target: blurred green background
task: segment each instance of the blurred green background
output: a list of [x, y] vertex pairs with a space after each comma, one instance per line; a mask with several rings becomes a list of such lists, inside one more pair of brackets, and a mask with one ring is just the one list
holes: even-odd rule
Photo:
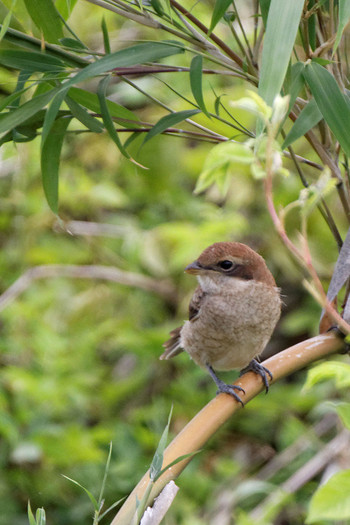
[[[182, 271], [210, 243], [230, 239], [247, 243], [263, 255], [283, 292], [284, 313], [266, 353], [271, 354], [317, 333], [320, 309], [301, 287], [301, 276], [275, 234], [262, 197], [262, 183], [251, 178], [247, 169], [233, 169], [232, 184], [224, 200], [215, 187], [196, 197], [192, 192], [212, 144], [165, 136], [160, 136], [141, 147], [142, 136], [133, 143], [131, 154], [149, 170], [141, 169], [124, 159], [106, 134], [71, 134], [64, 146], [60, 172], [60, 221], [50, 212], [42, 191], [38, 139], [30, 143], [2, 145], [0, 172], [0, 284], [3, 293], [30, 267], [49, 264], [105, 265], [144, 275], [173, 287], [174, 293], [167, 297], [131, 286], [96, 279], [46, 278], [31, 281], [25, 291], [7, 303], [1, 302], [0, 407], [0, 525], [26, 525], [26, 507], [29, 499], [33, 508], [44, 506], [51, 525], [90, 524], [93, 509], [85, 493], [62, 476], [70, 476], [98, 496], [109, 446], [113, 442], [112, 461], [105, 494], [107, 506], [129, 493], [149, 465], [173, 404], [171, 432], [173, 436], [215, 395], [215, 385], [184, 353], [171, 362], [158, 361], [169, 332], [186, 318], [188, 301], [195, 286], [195, 280]], [[180, 490], [165, 523], [187, 525], [218, 523], [218, 505], [234, 493], [234, 514], [238, 521], [261, 500], [261, 496], [273, 491], [320, 448], [319, 440], [311, 438], [308, 446], [270, 480], [271, 485], [246, 483], [273, 455], [313, 432], [314, 425], [331, 410], [325, 400], [338, 398], [334, 386], [325, 382], [308, 391], [301, 390], [306, 372], [301, 372], [272, 387], [267, 397], [262, 394], [227, 424], [194, 459], [178, 481]], [[310, 242], [316, 267], [325, 282], [329, 279], [338, 250], [323, 220], [315, 210], [309, 221]], [[101, 51], [100, 10], [84, 2], [78, 4], [69, 23], [92, 48]], [[164, 113], [126, 84], [114, 83], [114, 99], [137, 112], [141, 119], [154, 122]], [[213, 104], [212, 85], [233, 100], [245, 95], [241, 80], [224, 77], [205, 77], [204, 88], [209, 105]], [[104, 12], [110, 32], [118, 43], [145, 37], [147, 30]], [[311, 481], [292, 497], [282, 523], [302, 523], [308, 499], [316, 484]], [[276, 201], [282, 206], [298, 198], [301, 185], [289, 162], [290, 177], [276, 181]], [[138, 79], [139, 85], [170, 103], [172, 95], [156, 76]], [[160, 78], [178, 88], [188, 86], [187, 74], [166, 74]], [[17, 77], [1, 68], [0, 77], [3, 96]], [[328, 199], [343, 234], [346, 226], [331, 195]], [[297, 212], [288, 216], [288, 227], [292, 233], [299, 223]], [[86, 234], [88, 223], [98, 223], [97, 235]], [[222, 375], [227, 381], [235, 377], [235, 372]], [[252, 117], [241, 114], [248, 127]], [[102, 224], [111, 225], [106, 236]], [[216, 124], [216, 131], [228, 132]]]

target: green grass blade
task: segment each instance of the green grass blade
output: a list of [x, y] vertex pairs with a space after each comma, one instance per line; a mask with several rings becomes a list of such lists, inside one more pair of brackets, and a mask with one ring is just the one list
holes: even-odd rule
[[271, 0], [259, 0], [260, 8], [263, 21], [265, 27], [266, 27], [269, 9], [270, 7]]
[[42, 94], [32, 99], [21, 106], [17, 109], [9, 112], [2, 116], [0, 120], [0, 133], [3, 133], [9, 131], [17, 126], [17, 125], [22, 124], [27, 120], [34, 115], [41, 109], [47, 105], [53, 97], [57, 94], [58, 90], [53, 88], [52, 90]]
[[318, 124], [323, 117], [322, 114], [317, 105], [315, 99], [311, 99], [310, 101], [303, 109], [287, 135], [282, 145], [282, 149], [286, 149], [290, 145], [299, 138], [303, 136], [311, 129]]
[[335, 54], [336, 50], [338, 47], [343, 33], [350, 20], [350, 4], [349, 0], [339, 0], [339, 16], [338, 27], [337, 31], [336, 38], [333, 49], [333, 55]]
[[105, 54], [110, 54], [111, 52], [110, 41], [106, 21], [104, 16], [102, 19], [101, 27], [103, 35], [104, 48]]
[[60, 38], [63, 38], [63, 26], [61, 18], [52, 0], [24, 0], [25, 5], [29, 15], [35, 24], [43, 33], [46, 41], [58, 44]]
[[62, 476], [76, 485], [85, 491], [93, 505], [95, 510], [98, 510], [98, 503], [92, 493], [78, 482], [75, 480], [65, 475], [62, 475]]
[[124, 67], [162, 59], [166, 57], [185, 52], [181, 43], [169, 41], [170, 42], [149, 42], [136, 45], [110, 54], [90, 64], [64, 84], [66, 87], [70, 87], [89, 78], [100, 75], [117, 67]]
[[61, 152], [63, 141], [70, 119], [66, 118], [60, 118], [53, 125], [50, 133], [44, 143], [41, 152], [41, 166], [43, 186], [47, 201], [52, 211], [56, 214], [58, 213], [59, 173], [60, 154]]
[[162, 469], [164, 451], [166, 447], [171, 418], [172, 416], [173, 407], [172, 406], [168, 417], [168, 421], [160, 439], [150, 467], [150, 478], [153, 482], [158, 476]]
[[111, 459], [112, 453], [112, 442], [111, 442], [109, 447], [109, 451], [107, 459], [102, 483], [98, 500], [98, 506], [100, 510], [102, 502], [107, 478], [110, 466]]
[[210, 24], [209, 29], [209, 31], [208, 36], [213, 31], [217, 24], [224, 15], [226, 11], [230, 5], [232, 1], [233, 0], [216, 0], [214, 7]]
[[36, 521], [31, 508], [30, 502], [28, 500], [27, 511], [29, 523], [31, 525], [37, 525], [36, 522]]
[[350, 157], [350, 136], [349, 132], [350, 112], [350, 106], [345, 98], [332, 74], [328, 72], [325, 68], [315, 62], [311, 62], [304, 68], [304, 77], [316, 101], [318, 107], [329, 127], [339, 142], [345, 154]]
[[[80, 88], [73, 87], [69, 89], [68, 94], [74, 101], [88, 109], [93, 112], [99, 114], [100, 112], [100, 105], [98, 97], [96, 94], [89, 92]], [[107, 106], [111, 116], [114, 118], [125, 119], [125, 120], [136, 121], [140, 119], [136, 116], [133, 112], [114, 102], [106, 99]]]
[[144, 143], [152, 138], [168, 129], [170, 127], [172, 127], [190, 117], [200, 112], [200, 110], [196, 109], [194, 110], [186, 110], [172, 113], [161, 118], [152, 128], [147, 134], [144, 140]]
[[41, 140], [41, 146], [42, 148], [48, 136], [57, 116], [58, 112], [67, 93], [67, 89], [59, 92], [51, 102], [46, 112], [46, 113], [43, 125]]
[[44, 53], [8, 49], [0, 50], [0, 64], [6, 67], [22, 70], [29, 72], [46, 72], [48, 71], [57, 72], [65, 69], [66, 65], [59, 59]]
[[84, 107], [83, 107], [68, 96], [66, 96], [65, 100], [74, 117], [78, 120], [92, 132], [99, 133], [103, 132], [104, 128], [101, 122], [87, 112]]
[[1, 42], [9, 27], [11, 20], [13, 12], [14, 7], [15, 9], [16, 1], [18, 0], [13, 0], [11, 6], [2, 23], [1, 29], [0, 32], [0, 42]]
[[203, 60], [201, 55], [197, 55], [192, 59], [190, 69], [190, 82], [192, 93], [199, 107], [202, 111], [207, 117], [211, 118], [206, 108], [205, 103], [203, 98], [202, 81], [203, 76], [202, 71]]
[[263, 46], [261, 73], [258, 90], [259, 94], [265, 101], [268, 105], [272, 105], [274, 98], [281, 90], [293, 48], [304, 4], [304, 0], [271, 0]]

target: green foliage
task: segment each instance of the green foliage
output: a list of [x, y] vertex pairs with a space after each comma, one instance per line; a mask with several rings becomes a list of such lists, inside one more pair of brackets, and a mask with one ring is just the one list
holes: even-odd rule
[[350, 470], [344, 470], [334, 475], [322, 486], [316, 491], [311, 500], [310, 507], [306, 522], [307, 524], [312, 523], [316, 523], [322, 520], [348, 520], [350, 517]]

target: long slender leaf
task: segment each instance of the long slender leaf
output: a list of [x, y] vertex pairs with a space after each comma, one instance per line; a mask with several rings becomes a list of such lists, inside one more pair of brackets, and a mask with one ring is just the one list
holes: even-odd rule
[[338, 47], [343, 33], [350, 20], [350, 4], [349, 0], [339, 0], [339, 19], [337, 33], [336, 38], [333, 49], [333, 56]]
[[309, 103], [304, 107], [285, 139], [282, 148], [284, 149], [291, 145], [295, 141], [299, 138], [303, 136], [311, 129], [315, 126], [322, 120], [323, 116], [316, 103], [315, 99], [311, 99]]
[[15, 8], [17, 0], [13, 0], [12, 3], [12, 4], [8, 12], [3, 21], [2, 26], [0, 32], [0, 41], [2, 40], [7, 31], [9, 27], [13, 12], [14, 7]]
[[24, 0], [27, 11], [35, 24], [43, 33], [46, 41], [54, 43], [59, 43], [59, 39], [64, 37], [62, 21], [58, 12], [52, 0]]
[[48, 136], [57, 116], [58, 112], [67, 93], [68, 89], [60, 90], [51, 102], [46, 112], [46, 113], [43, 125], [41, 141], [41, 146], [42, 148]]
[[[100, 113], [100, 105], [99, 100], [97, 95], [82, 89], [74, 87], [69, 89], [68, 95], [75, 101], [91, 111], [95, 113]], [[110, 100], [106, 99], [106, 103], [111, 116], [115, 118], [134, 121], [140, 120], [134, 113], [120, 105]]]
[[178, 112], [172, 113], [161, 118], [152, 128], [147, 134], [144, 140], [144, 143], [159, 134], [163, 132], [167, 129], [200, 112], [201, 111], [196, 109], [194, 110], [186, 110]]
[[130, 155], [125, 148], [121, 142], [119, 138], [118, 134], [115, 129], [113, 121], [109, 112], [108, 106], [106, 102], [106, 95], [108, 84], [110, 80], [110, 76], [106, 76], [99, 84], [98, 93], [98, 97], [100, 104], [100, 110], [103, 122], [107, 131], [114, 142], [124, 157], [131, 159]]
[[59, 178], [59, 173], [60, 155], [64, 138], [70, 119], [66, 118], [63, 118], [56, 120], [51, 129], [51, 131], [44, 143], [41, 152], [41, 166], [43, 186], [47, 201], [52, 211], [56, 214], [58, 213]]
[[100, 133], [105, 129], [101, 122], [89, 114], [83, 107], [68, 96], [66, 96], [65, 100], [72, 113], [74, 117], [78, 120], [91, 131], [96, 133]]
[[309, 86], [312, 93], [315, 99], [319, 109], [328, 125], [340, 144], [345, 154], [350, 157], [350, 135], [349, 131], [350, 113], [350, 107], [344, 95], [341, 91], [334, 77], [326, 69], [315, 62], [311, 62], [304, 68], [304, 77]]
[[54, 72], [63, 70], [67, 67], [61, 60], [57, 58], [44, 53], [8, 49], [0, 50], [0, 64], [10, 68], [24, 70], [27, 72], [39, 72], [54, 71]]
[[70, 87], [89, 78], [100, 75], [117, 67], [129, 66], [153, 61], [184, 52], [183, 45], [179, 42], [168, 41], [170, 42], [149, 42], [140, 44], [109, 54], [89, 65], [65, 83], [65, 87]]
[[205, 103], [203, 98], [202, 81], [203, 74], [202, 73], [202, 68], [203, 60], [201, 55], [197, 55], [192, 59], [190, 69], [190, 82], [192, 93], [198, 105], [204, 114], [206, 114], [210, 119], [210, 116], [206, 108]]
[[101, 27], [103, 35], [104, 47], [105, 54], [110, 54], [111, 52], [110, 42], [107, 25], [106, 22], [105, 17], [102, 18]]
[[94, 507], [94, 508], [97, 512], [99, 510], [99, 506], [97, 501], [96, 499], [91, 492], [78, 482], [75, 480], [65, 475], [63, 475], [63, 477], [70, 481], [85, 491]]
[[280, 92], [288, 66], [295, 40], [304, 4], [304, 0], [271, 0], [268, 16], [262, 55], [262, 59], [261, 74], [259, 84], [259, 95], [265, 100], [268, 105], [272, 105], [275, 96]]
[[2, 117], [0, 121], [0, 133], [6, 132], [21, 124], [34, 115], [41, 109], [47, 105], [54, 96], [58, 93], [58, 89], [52, 89], [52, 90], [36, 97], [27, 102], [21, 106], [17, 109], [9, 112]]
[[209, 29], [209, 36], [212, 31], [213, 31], [217, 24], [224, 15], [226, 11], [232, 2], [232, 0], [216, 0], [214, 7], [210, 24]]
[[271, 0], [259, 0], [259, 1], [261, 12], [262, 17], [265, 28], [266, 27], [269, 9], [270, 7]]

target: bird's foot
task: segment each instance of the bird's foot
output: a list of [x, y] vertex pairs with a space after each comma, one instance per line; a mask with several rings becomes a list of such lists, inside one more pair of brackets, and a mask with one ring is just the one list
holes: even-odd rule
[[241, 399], [240, 396], [234, 391], [237, 390], [243, 392], [245, 395], [245, 391], [242, 387], [235, 385], [227, 384], [222, 381], [219, 382], [221, 383], [217, 383], [218, 388], [217, 393], [217, 395], [221, 393], [225, 393], [230, 395], [238, 402], [244, 407], [244, 403]]
[[221, 393], [225, 393], [230, 395], [238, 402], [244, 407], [244, 403], [243, 402], [239, 396], [235, 391], [236, 390], [243, 392], [245, 395], [245, 391], [241, 386], [227, 384], [218, 377], [210, 364], [207, 364], [206, 367], [217, 386], [218, 388], [217, 394]]
[[344, 333], [340, 330], [338, 326], [331, 326], [327, 331], [327, 333], [332, 332], [338, 337], [343, 339], [344, 341], [344, 348], [340, 350], [339, 351], [340, 354], [349, 354], [350, 356], [350, 345], [345, 339], [346, 337]]
[[[241, 370], [240, 375], [241, 376], [245, 374], [247, 372], [251, 371], [255, 373], [261, 377], [267, 394], [269, 389], [269, 379], [272, 382], [273, 378], [272, 373], [255, 359], [253, 359], [248, 365], [248, 366]], [[268, 381], [268, 377], [266, 376], [270, 376]]]

